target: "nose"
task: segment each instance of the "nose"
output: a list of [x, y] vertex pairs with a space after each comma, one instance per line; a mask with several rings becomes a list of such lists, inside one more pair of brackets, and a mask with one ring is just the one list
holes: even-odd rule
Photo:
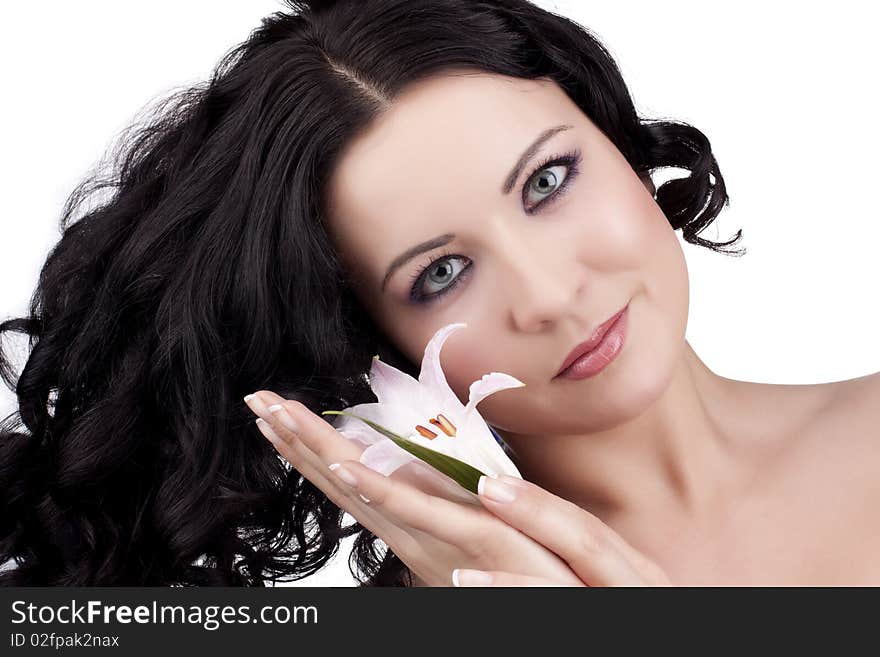
[[526, 333], [544, 330], [566, 316], [577, 315], [578, 302], [584, 283], [581, 270], [574, 261], [570, 261], [563, 255], [564, 250], [551, 250], [541, 253], [541, 249], [525, 247], [507, 255], [505, 270], [508, 276], [508, 296], [511, 318], [515, 328]]

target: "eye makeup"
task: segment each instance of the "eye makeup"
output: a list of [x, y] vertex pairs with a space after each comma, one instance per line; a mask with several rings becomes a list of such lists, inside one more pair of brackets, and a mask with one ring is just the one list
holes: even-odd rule
[[[445, 250], [437, 256], [432, 258], [425, 264], [418, 268], [410, 278], [410, 289], [409, 300], [412, 305], [429, 305], [445, 295], [471, 274], [473, 263], [466, 257]], [[526, 203], [532, 182], [536, 175], [547, 169], [559, 166], [565, 166], [567, 171], [563, 181], [554, 188], [547, 197], [524, 210], [526, 214], [531, 215], [542, 212], [569, 191], [571, 184], [580, 172], [581, 153], [578, 148], [566, 153], [548, 156], [535, 167], [527, 178], [521, 192], [522, 202]], [[421, 291], [430, 267], [442, 262], [456, 259], [469, 262], [449, 284], [437, 293], [425, 294]]]

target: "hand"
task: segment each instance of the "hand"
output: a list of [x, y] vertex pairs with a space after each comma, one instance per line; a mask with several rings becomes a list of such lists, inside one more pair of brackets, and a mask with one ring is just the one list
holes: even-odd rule
[[[560, 557], [483, 508], [475, 495], [430, 466], [416, 460], [400, 468], [388, 478], [357, 462], [363, 449], [359, 444], [343, 436], [325, 420], [297, 401], [287, 400], [269, 391], [260, 391], [248, 397], [248, 405], [260, 418], [256, 422], [264, 435], [293, 467], [322, 491], [333, 502], [388, 545], [410, 570], [419, 585], [451, 586], [453, 567], [497, 568], [574, 584], [581, 582]], [[340, 475], [353, 477], [358, 485], [350, 486]], [[327, 466], [337, 463], [343, 464], [334, 471]]]
[[[512, 526], [541, 543], [565, 560], [585, 586], [672, 586], [671, 581], [662, 569], [626, 542], [623, 538], [594, 515], [530, 482], [514, 477], [503, 475], [497, 478], [483, 477], [480, 483], [480, 500], [487, 509]], [[495, 571], [459, 570], [453, 579], [456, 586], [570, 586], [570, 584], [550, 578], [529, 576], [511, 572]]]

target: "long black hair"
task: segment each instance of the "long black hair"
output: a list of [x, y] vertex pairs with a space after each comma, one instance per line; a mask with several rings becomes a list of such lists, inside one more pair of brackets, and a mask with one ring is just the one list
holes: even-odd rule
[[728, 201], [722, 176], [705, 134], [685, 123], [639, 119], [615, 61], [587, 28], [523, 0], [287, 0], [285, 11], [274, 13], [222, 58], [206, 82], [171, 93], [144, 124], [133, 123], [117, 143], [110, 171], [93, 172], [72, 191], [61, 213], [62, 236], [44, 263], [27, 315], [0, 323], [0, 339], [14, 332], [28, 336], [28, 358], [18, 376], [8, 349], [0, 352], [0, 374], [17, 396], [18, 408], [0, 426], [0, 560], [3, 585], [259, 585], [310, 576], [336, 554], [341, 538], [356, 534], [349, 566], [361, 585], [408, 585], [412, 576], [399, 558], [359, 524], [343, 525], [343, 512], [279, 456], [258, 431], [242, 396], [261, 388], [304, 402], [314, 413], [376, 400], [365, 378], [374, 354], [417, 377], [419, 370], [388, 342], [355, 299], [323, 225], [325, 184], [342, 149], [382, 113], [408, 84], [449, 68], [471, 68], [518, 78], [551, 77], [618, 148], [639, 176], [667, 166], [689, 172], [658, 187], [654, 197], [671, 224], [689, 242], [722, 252], [741, 237], [715, 244], [698, 236]]

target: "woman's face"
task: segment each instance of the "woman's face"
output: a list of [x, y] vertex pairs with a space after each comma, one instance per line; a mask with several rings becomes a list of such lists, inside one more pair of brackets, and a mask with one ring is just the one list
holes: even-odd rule
[[[640, 413], [667, 385], [683, 349], [688, 307], [687, 269], [678, 239], [650, 192], [617, 149], [553, 80], [530, 81], [482, 72], [434, 77], [413, 85], [345, 151], [329, 184], [328, 231], [353, 279], [354, 293], [399, 350], [418, 365], [427, 342], [440, 327], [458, 321], [468, 325], [448, 336], [440, 359], [451, 389], [466, 404], [469, 385], [487, 372], [505, 372], [527, 386], [498, 392], [480, 403], [479, 411], [490, 424], [512, 433], [561, 434], [608, 429]], [[597, 326], [629, 303], [627, 340], [617, 358], [595, 377], [579, 380], [554, 379], [568, 353]], [[435, 245], [408, 260], [399, 259], [415, 246], [433, 241]], [[518, 169], [521, 157], [541, 135], [549, 136]], [[541, 167], [541, 163], [569, 154], [577, 160]]]

